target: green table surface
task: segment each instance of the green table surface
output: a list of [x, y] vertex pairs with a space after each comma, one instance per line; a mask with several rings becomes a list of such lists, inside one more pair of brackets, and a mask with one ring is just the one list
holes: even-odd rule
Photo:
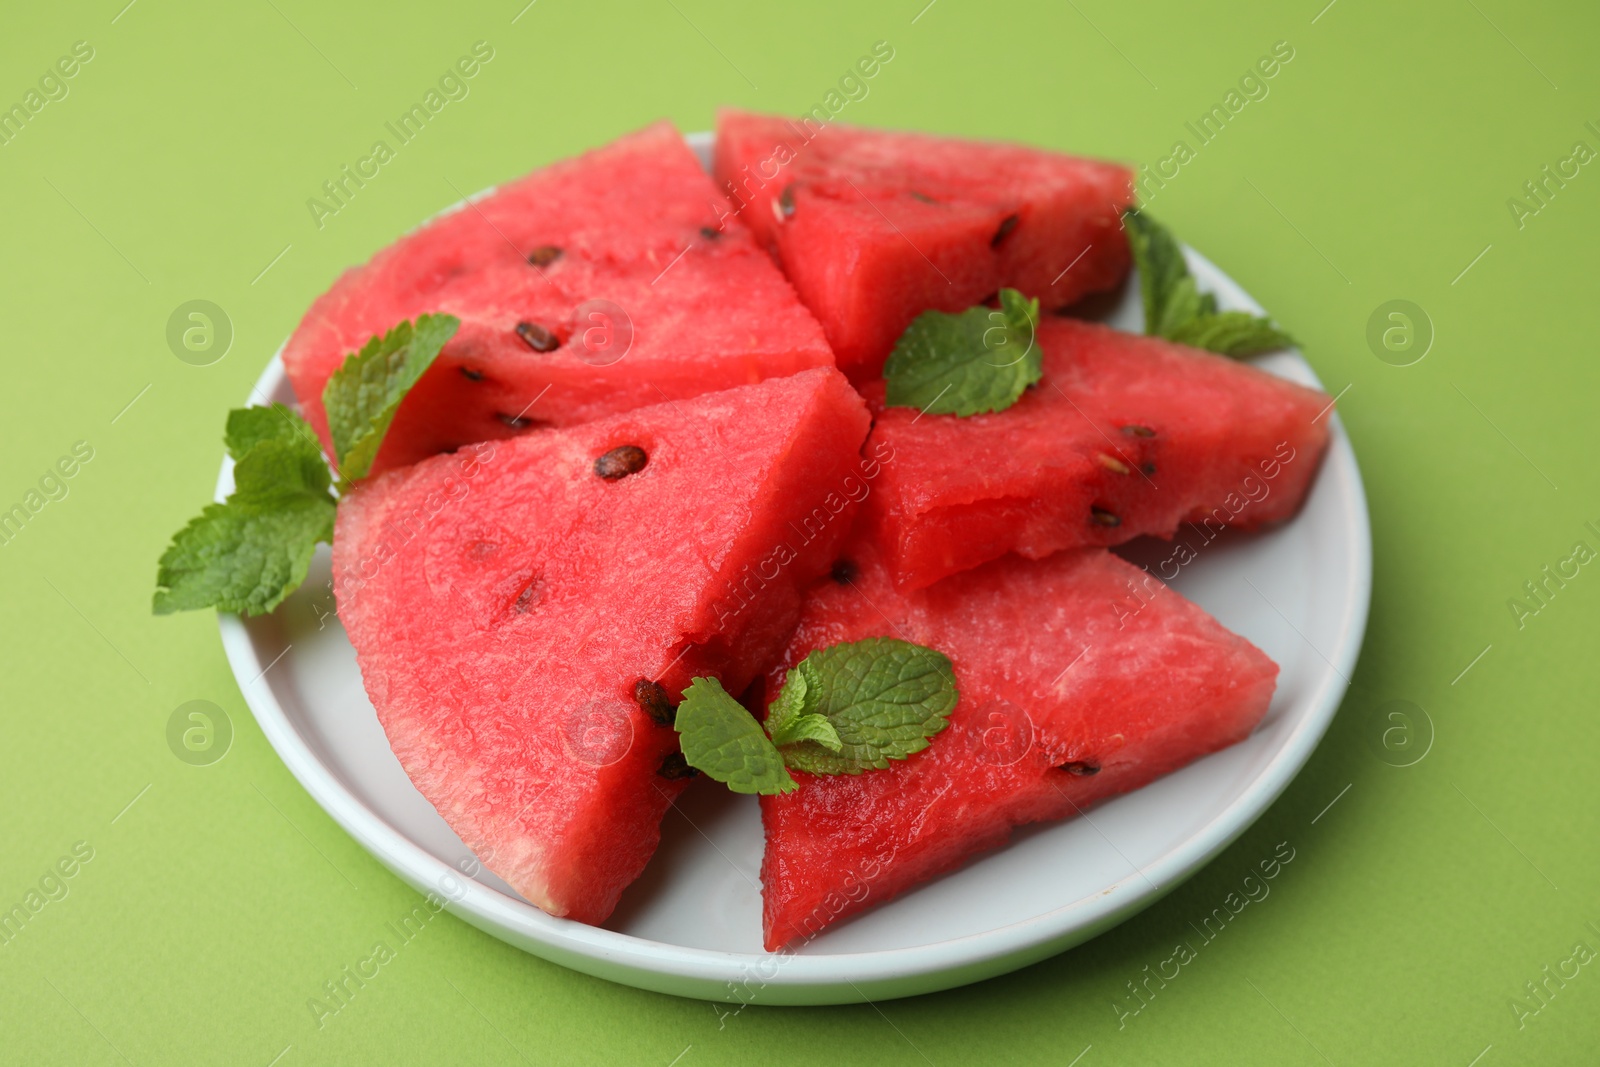
[[[1594, 5], [1462, 0], [1182, 4], [923, 2], [736, 6], [696, 0], [611, 4], [514, 0], [381, 4], [360, 12], [302, 0], [12, 4], [0, 22], [0, 103], [40, 104], [0, 146], [3, 203], [0, 507], [41, 505], [1, 550], [0, 907], [39, 905], [0, 948], [0, 1061], [20, 1063], [782, 1063], [925, 1062], [1591, 1064], [1600, 1048], [1600, 863], [1595, 715], [1600, 529], [1593, 307], [1600, 256], [1600, 94]], [[1371, 621], [1358, 670], [1330, 733], [1287, 793], [1232, 848], [1157, 905], [1089, 944], [1007, 977], [921, 999], [826, 1009], [725, 1008], [611, 985], [525, 955], [451, 917], [435, 922], [336, 1016], [318, 1021], [307, 1001], [418, 901], [312, 803], [262, 738], [226, 665], [211, 613], [150, 617], [154, 562], [170, 536], [212, 492], [222, 423], [308, 304], [341, 271], [459, 196], [667, 116], [685, 130], [709, 128], [719, 104], [797, 113], [819, 103], [879, 40], [894, 53], [839, 120], [1009, 138], [1161, 167], [1185, 143], [1151, 209], [1244, 285], [1294, 331], [1339, 404], [1367, 480], [1376, 556]], [[307, 203], [480, 40], [493, 59], [337, 213], [315, 219]], [[1150, 974], [1280, 841], [1296, 858], [1246, 911], [1163, 986]], [[174, 757], [167, 721], [191, 699], [222, 707], [235, 733], [224, 759], [197, 766]], [[233, 338], [222, 359], [181, 361], [167, 339], [174, 309], [199, 298], [223, 308]], [[1276, 47], [1293, 53], [1210, 140], [1190, 129]], [[1411, 341], [1381, 307], [1410, 300]], [[72, 478], [46, 477], [76, 447]], [[1369, 342], [1372, 317], [1401, 331]]]

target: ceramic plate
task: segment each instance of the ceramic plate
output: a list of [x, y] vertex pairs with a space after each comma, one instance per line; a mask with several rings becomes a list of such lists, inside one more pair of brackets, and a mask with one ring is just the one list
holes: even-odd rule
[[[1249, 739], [1071, 821], [1021, 830], [1009, 846], [825, 932], [792, 955], [762, 953], [759, 871], [763, 845], [756, 797], [735, 796], [700, 778], [665, 820], [660, 850], [604, 928], [545, 915], [484, 869], [406, 778], [365, 695], [352, 649], [332, 610], [327, 550], [320, 550], [309, 582], [271, 615], [252, 619], [220, 614], [222, 641], [243, 693], [271, 745], [315, 800], [379, 861], [419, 891], [439, 893], [458, 917], [537, 956], [610, 980], [681, 996], [774, 1004], [823, 1004], [892, 998], [948, 988], [1015, 969], [1080, 943], [1152, 904], [1226, 847], [1272, 803], [1306, 761], [1338, 708], [1362, 640], [1370, 594], [1370, 531], [1358, 466], [1336, 414], [1327, 411], [1332, 442], [1309, 498], [1295, 520], [1263, 534], [1219, 537], [1169, 584], [1264, 650], [1282, 667], [1277, 692], [1264, 722]], [[1262, 313], [1260, 306], [1216, 267], [1190, 250], [1193, 272], [1224, 308]], [[1298, 353], [1284, 352], [1256, 360], [1267, 371], [1313, 387], [1321, 384]], [[1103, 316], [1113, 325], [1137, 331], [1141, 320], [1137, 284], [1129, 284]], [[258, 382], [250, 402], [294, 400], [276, 355]], [[1156, 564], [1171, 552], [1162, 542], [1145, 541], [1118, 550], [1137, 562]], [[216, 499], [232, 490], [231, 463], [224, 461]], [[701, 133], [689, 141], [707, 162], [711, 137]]]

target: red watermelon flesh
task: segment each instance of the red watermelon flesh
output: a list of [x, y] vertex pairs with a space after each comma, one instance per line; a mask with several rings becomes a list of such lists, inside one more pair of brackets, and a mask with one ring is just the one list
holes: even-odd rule
[[[856, 472], [869, 419], [861, 399], [832, 368], [637, 410], [585, 425], [470, 446], [376, 478], [341, 500], [334, 541], [335, 593], [369, 695], [396, 756], [419, 791], [488, 867], [546, 912], [595, 924], [603, 921], [657, 846], [661, 816], [684, 786], [676, 732], [648, 715], [634, 688], [642, 679], [659, 683], [674, 704], [693, 676], [714, 676], [739, 693], [780, 650], [799, 613], [804, 586], [829, 566], [850, 515], [799, 535], [807, 516]], [[629, 444], [643, 450], [644, 467], [610, 480], [597, 475], [597, 458], [610, 454], [608, 473], [638, 467], [638, 456], [612, 451]]]
[[1017, 145], [836, 125], [726, 111], [719, 116], [714, 174], [747, 225], [773, 247], [802, 300], [820, 319], [842, 368], [855, 380], [876, 375], [905, 327], [923, 310], [959, 311], [983, 301], [1003, 287], [1017, 288], [1052, 310], [1121, 283], [1131, 261], [1119, 213], [1132, 203], [1132, 172], [1122, 166]]
[[[729, 218], [726, 203], [671, 124], [660, 123], [576, 159], [553, 164], [425, 225], [348, 272], [312, 306], [284, 350], [283, 361], [308, 419], [329, 444], [321, 397], [326, 381], [347, 355], [400, 321], [425, 313], [447, 312], [461, 319], [460, 331], [407, 398], [386, 437], [374, 473], [476, 441], [504, 438], [538, 425], [571, 425], [621, 411], [833, 364], [820, 327], [745, 228]], [[538, 351], [517, 330], [522, 322], [549, 334], [524, 331], [552, 351]]]
[[795, 775], [801, 788], [787, 795], [761, 797], [767, 842], [763, 864], [765, 944], [770, 951], [810, 938], [831, 922], [883, 901], [1004, 843], [1015, 825], [1066, 818], [1110, 796], [1126, 792], [1248, 736], [1270, 704], [1278, 669], [1262, 652], [1143, 571], [1100, 549], [1079, 549], [1034, 562], [1010, 556], [912, 593], [898, 592], [868, 548], [847, 548], [856, 571], [845, 584], [826, 579], [813, 591], [787, 650], [767, 679], [768, 694], [775, 694], [786, 670], [815, 648], [877, 636], [894, 636], [940, 650], [952, 661], [960, 698], [947, 726], [926, 749], [884, 770], [853, 776]]
[[[1146, 533], [1170, 538], [1185, 521], [1204, 527], [1207, 540], [1223, 527], [1251, 528], [1291, 517], [1306, 494], [1327, 442], [1328, 396], [1219, 355], [1068, 318], [1048, 316], [1036, 333], [1043, 352], [1043, 379], [1006, 411], [966, 417], [927, 415], [906, 407], [882, 410], [876, 417], [871, 449], [891, 456], [868, 504], [868, 521], [898, 584], [912, 589], [1011, 551], [1035, 559], [1069, 547], [1116, 544]], [[867, 388], [869, 402], [882, 405], [883, 385]]]

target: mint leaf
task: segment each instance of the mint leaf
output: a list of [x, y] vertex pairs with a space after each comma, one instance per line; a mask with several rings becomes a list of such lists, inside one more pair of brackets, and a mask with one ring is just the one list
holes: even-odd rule
[[791, 671], [777, 698], [769, 707], [765, 723], [765, 728], [769, 736], [776, 737], [787, 732], [792, 721], [806, 713], [805, 703], [808, 692], [805, 678]]
[[449, 315], [421, 315], [415, 327], [406, 319], [381, 337], [372, 337], [359, 353], [351, 353], [324, 386], [323, 401], [342, 485], [353, 483], [368, 474], [383, 439], [406, 393], [420, 378], [459, 327], [459, 319]]
[[782, 727], [771, 732], [772, 743], [780, 747], [810, 740], [836, 754], [842, 750], [842, 740], [830, 720], [821, 714], [809, 713], [790, 718]]
[[696, 677], [685, 692], [675, 720], [685, 762], [739, 793], [782, 794], [798, 788], [798, 784], [786, 770], [782, 756], [750, 713], [723, 689], [718, 679]]
[[226, 504], [210, 504], [178, 534], [160, 560], [153, 608], [155, 615], [209, 607], [254, 615], [270, 611], [304, 581], [317, 542], [332, 540], [334, 504], [331, 498], [321, 503], [309, 500], [271, 511]]
[[308, 424], [282, 403], [265, 407], [257, 406], [233, 410], [228, 413], [224, 442], [229, 455], [237, 461], [241, 459], [257, 444], [271, 440], [293, 440], [300, 438], [316, 443], [314, 432]]
[[1169, 338], [1171, 331], [1199, 316], [1215, 309], [1213, 297], [1199, 292], [1178, 243], [1167, 229], [1142, 212], [1129, 209], [1123, 213], [1124, 226], [1139, 275], [1146, 333]]
[[263, 509], [296, 504], [306, 499], [331, 500], [329, 493], [332, 478], [318, 445], [303, 439], [262, 441], [253, 447], [236, 464], [234, 470], [235, 489], [228, 498], [228, 502]]
[[1236, 357], [1252, 355], [1294, 345], [1294, 339], [1267, 319], [1239, 311], [1230, 311], [1198, 317], [1179, 327], [1169, 336], [1174, 341]]
[[[927, 747], [932, 737], [947, 726], [947, 717], [956, 705], [958, 694], [950, 660], [935, 650], [896, 639], [879, 637], [815, 650], [790, 671], [775, 707], [782, 703], [791, 687], [801, 686], [804, 711], [781, 723], [784, 742], [774, 733], [787, 766], [814, 774], [858, 774], [870, 769], [882, 769]], [[821, 717], [832, 727], [839, 746], [824, 743], [825, 735], [799, 736], [814, 729], [807, 721]]]
[[234, 471], [235, 489], [224, 504], [210, 504], [177, 535], [160, 559], [152, 606], [155, 614], [209, 607], [251, 614], [269, 612], [304, 581], [317, 541], [331, 541], [335, 508], [329, 471], [309, 426], [283, 406], [240, 410], [230, 412], [226, 442], [230, 453], [238, 456]]
[[1200, 292], [1183, 256], [1181, 247], [1169, 231], [1141, 210], [1129, 209], [1123, 215], [1124, 226], [1139, 275], [1146, 334], [1235, 357], [1244, 356], [1296, 344], [1292, 337], [1268, 319], [1238, 311], [1218, 312], [1214, 295]]
[[936, 311], [923, 312], [904, 330], [884, 368], [888, 406], [917, 407], [926, 413], [964, 416], [1007, 409], [1042, 376], [1042, 356], [1033, 336], [1039, 319], [1039, 303], [1010, 288], [999, 292], [1000, 308], [975, 307], [954, 315]]

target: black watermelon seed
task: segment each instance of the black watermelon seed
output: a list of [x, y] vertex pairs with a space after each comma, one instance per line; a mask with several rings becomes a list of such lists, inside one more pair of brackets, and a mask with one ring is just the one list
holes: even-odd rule
[[1015, 228], [1019, 220], [1017, 214], [1012, 214], [1005, 217], [1001, 222], [991, 240], [991, 248], [997, 247]]
[[1098, 764], [1088, 761], [1072, 761], [1060, 765], [1059, 769], [1078, 776], [1088, 776], [1096, 774], [1101, 769]]
[[598, 457], [594, 464], [594, 473], [602, 479], [614, 481], [635, 473], [643, 469], [648, 461], [648, 456], [644, 449], [634, 445], [624, 445], [612, 449]]
[[482, 372], [462, 365], [459, 369], [461, 374], [469, 380], [474, 381], [479, 381], [483, 380], [484, 376]]
[[859, 574], [858, 568], [853, 561], [841, 558], [835, 562], [831, 570], [831, 579], [842, 585], [851, 584]]
[[722, 235], [720, 230], [713, 227], [705, 226], [700, 228], [700, 233], [702, 237], [708, 240], [718, 240]]
[[1156, 472], [1156, 465], [1152, 462], [1146, 462], [1141, 468], [1144, 474], [1149, 475], [1154, 475]]
[[1147, 438], [1156, 436], [1156, 431], [1146, 426], [1135, 424], [1122, 426], [1121, 431], [1126, 435]]
[[520, 322], [515, 327], [516, 334], [534, 350], [543, 353], [552, 352], [560, 346], [560, 341], [556, 336], [543, 326], [534, 323]]
[[534, 249], [527, 255], [527, 262], [536, 267], [544, 267], [550, 265], [563, 255], [563, 249], [557, 246], [545, 245]]
[[795, 205], [792, 184], [784, 187], [776, 201], [778, 219], [782, 221], [792, 216], [795, 210]]
[[497, 413], [496, 416], [503, 424], [512, 429], [517, 430], [526, 429], [539, 424], [536, 420], [520, 415], [512, 415], [504, 413]]
[[1091, 507], [1091, 514], [1093, 521], [1097, 524], [1106, 527], [1115, 527], [1120, 525], [1120, 518], [1110, 511], [1097, 507]]
[[927, 195], [913, 189], [909, 194], [911, 197], [921, 202], [929, 204], [934, 204], [938, 202]]
[[664, 757], [657, 771], [658, 775], [669, 780], [690, 779], [698, 775], [699, 771], [689, 765], [681, 752], [671, 752]]
[[657, 682], [641, 678], [634, 687], [634, 698], [640, 709], [658, 725], [669, 726], [674, 724], [677, 708], [671, 701], [669, 692]]

